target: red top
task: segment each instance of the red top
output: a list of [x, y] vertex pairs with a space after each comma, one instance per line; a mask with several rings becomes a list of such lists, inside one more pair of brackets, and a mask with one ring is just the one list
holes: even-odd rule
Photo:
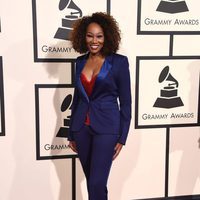
[[[97, 75], [93, 76], [91, 80], [88, 80], [86, 76], [82, 73], [81, 74], [80, 78], [83, 86], [88, 96], [89, 97], [92, 93], [95, 81], [97, 77]], [[87, 125], [91, 124], [90, 123], [90, 121], [88, 113], [87, 112], [85, 123]]]

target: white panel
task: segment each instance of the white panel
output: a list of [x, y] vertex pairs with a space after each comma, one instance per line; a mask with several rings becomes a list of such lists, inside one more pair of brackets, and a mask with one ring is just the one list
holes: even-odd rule
[[139, 64], [139, 111], [138, 115], [139, 125], [157, 125], [178, 124], [189, 124], [193, 123], [197, 124], [198, 110], [198, 93], [199, 77], [200, 67], [195, 63], [200, 63], [198, 60], [184, 59], [159, 59], [159, 57], [156, 59], [150, 60], [141, 60]]
[[199, 15], [199, 11], [197, 7], [197, 1], [195, 0], [186, 1], [182, 0], [181, 1], [177, 0], [172, 2], [164, 0], [156, 0], [152, 1], [146, 0], [141, 0], [141, 24], [140, 22], [141, 27], [141, 31], [157, 31], [161, 32], [166, 31], [188, 32], [195, 31], [199, 32], [200, 31], [199, 26], [200, 22]]
[[[37, 19], [36, 25], [37, 29], [37, 40], [38, 47], [37, 49], [39, 58], [65, 58], [72, 59], [77, 57], [78, 55], [74, 50], [71, 45], [69, 38], [70, 30], [72, 30], [72, 26], [71, 23], [73, 23], [78, 19], [83, 16], [99, 11], [106, 12], [107, 10], [107, 0], [103, 0], [99, 1], [90, 0], [84, 1], [86, 0], [73, 1], [80, 10], [72, 9], [68, 8], [68, 5], [62, 10], [59, 9], [59, 0], [55, 0], [51, 1], [47, 0], [36, 0], [36, 7], [35, 11]], [[75, 14], [71, 14], [78, 11], [79, 13]], [[96, 8], [94, 4], [99, 4]], [[76, 18], [72, 18], [73, 15]]]
[[170, 151], [170, 159], [169, 187], [169, 195], [172, 196], [186, 195], [199, 194], [200, 192], [199, 174], [200, 156], [200, 127], [193, 127], [191, 128], [175, 128], [171, 130], [171, 136], [170, 138], [171, 142]]
[[[69, 109], [71, 105], [70, 101], [67, 108], [62, 113], [61, 108], [62, 104], [65, 99], [71, 96], [72, 97], [73, 92], [73, 88], [40, 88], [39, 91], [39, 122], [40, 128], [39, 126], [40, 149], [40, 156], [42, 157], [47, 156], [64, 155], [62, 156], [69, 155], [74, 155], [74, 152], [68, 147], [67, 134], [68, 130], [69, 132], [69, 126], [65, 126], [64, 124], [64, 120], [69, 120], [71, 115], [71, 110]], [[62, 131], [61, 135], [59, 133]], [[72, 99], [71, 97], [69, 100]]]
[[111, 170], [111, 174], [109, 183], [110, 189], [110, 198], [118, 200], [129, 199], [134, 199], [160, 197], [164, 196], [165, 172], [165, 139], [166, 135], [164, 129], [158, 129], [154, 130], [150, 129], [149, 130], [131, 131], [126, 145], [119, 156], [114, 162]]

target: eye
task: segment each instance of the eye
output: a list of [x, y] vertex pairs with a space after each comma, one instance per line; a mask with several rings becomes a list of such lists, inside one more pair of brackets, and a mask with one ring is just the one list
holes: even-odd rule
[[85, 36], [90, 38], [94, 36], [90, 34], [85, 34], [87, 35]]
[[103, 38], [103, 35], [98, 35], [97, 38]]

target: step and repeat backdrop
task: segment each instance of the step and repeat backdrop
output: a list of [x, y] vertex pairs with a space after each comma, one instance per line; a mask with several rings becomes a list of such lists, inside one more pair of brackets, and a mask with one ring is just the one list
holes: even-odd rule
[[44, 200], [87, 200], [86, 182], [77, 155], [69, 149], [67, 139], [71, 114], [71, 106], [74, 88], [75, 60], [78, 55], [71, 46], [69, 35], [72, 29], [72, 25], [77, 19], [97, 11], [105, 12], [114, 16], [118, 22], [122, 33], [122, 40], [119, 53], [128, 56], [130, 65], [132, 96], [132, 121], [127, 142], [119, 156], [113, 163], [108, 185], [110, 199], [121, 200], [179, 199], [183, 200], [200, 199], [200, 52], [200, 25], [199, 2], [195, 0], [126, 0], [122, 1], [102, 0], [23, 0], [14, 2], [1, 0], [0, 5], [0, 144], [1, 169], [0, 174], [1, 200]]

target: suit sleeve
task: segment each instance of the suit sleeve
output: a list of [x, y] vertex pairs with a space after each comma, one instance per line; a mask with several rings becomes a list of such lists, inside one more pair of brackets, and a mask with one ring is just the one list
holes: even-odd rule
[[118, 77], [118, 87], [119, 95], [120, 113], [120, 136], [118, 142], [124, 145], [125, 145], [129, 129], [130, 125], [131, 117], [131, 89], [130, 78], [129, 65], [127, 57], [124, 57], [121, 62]]

